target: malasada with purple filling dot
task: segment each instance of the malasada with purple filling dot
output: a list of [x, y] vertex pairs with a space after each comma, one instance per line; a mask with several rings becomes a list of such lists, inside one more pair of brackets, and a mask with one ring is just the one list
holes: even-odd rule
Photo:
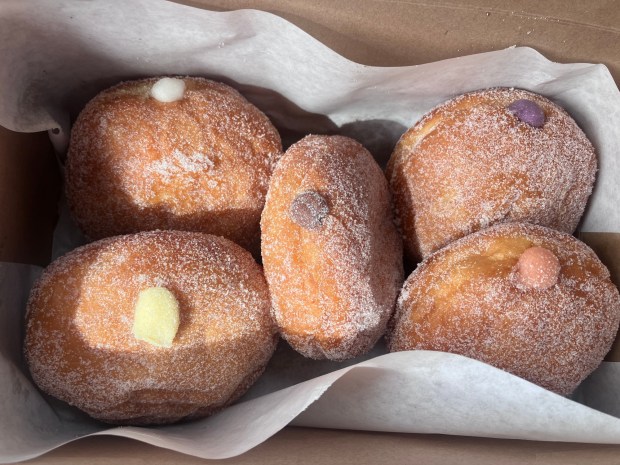
[[345, 360], [369, 351], [384, 332], [403, 281], [402, 242], [393, 221], [389, 189], [382, 171], [370, 153], [355, 140], [340, 136], [307, 136], [287, 150], [278, 164], [271, 179], [261, 222], [263, 264], [272, 300], [272, 310], [281, 334], [293, 348], [305, 356], [317, 359]]
[[461, 95], [434, 108], [401, 137], [389, 161], [386, 172], [394, 198], [396, 220], [403, 236], [407, 255], [412, 261], [418, 261], [458, 238], [498, 223], [509, 222], [530, 222], [569, 233], [575, 231], [593, 187], [597, 163], [594, 147], [570, 115], [562, 108], [547, 98], [528, 91], [510, 88], [494, 88]]
[[388, 335], [390, 351], [431, 350], [460, 354], [495, 366], [562, 395], [570, 394], [582, 380], [600, 364], [614, 340], [620, 320], [620, 295], [610, 279], [609, 272], [589, 247], [569, 234], [532, 224], [508, 223], [494, 226], [460, 239], [432, 254], [408, 277], [400, 294]]

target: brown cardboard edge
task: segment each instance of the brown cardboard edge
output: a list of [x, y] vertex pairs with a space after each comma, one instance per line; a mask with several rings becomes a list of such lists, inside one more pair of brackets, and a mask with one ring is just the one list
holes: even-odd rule
[[50, 262], [52, 236], [57, 218], [57, 207], [60, 190], [60, 175], [50, 141], [47, 133], [39, 133], [27, 134], [10, 131], [0, 126], [0, 210], [1, 214], [0, 229], [0, 261], [34, 264], [44, 266]]
[[294, 464], [298, 465], [313, 464], [329, 465], [396, 464], [447, 464], [451, 463], [485, 465], [532, 464], [563, 465], [580, 464], [619, 464], [620, 445], [581, 444], [510, 440], [454, 436], [353, 431], [287, 427], [264, 443], [240, 456], [223, 460], [207, 460], [182, 454], [125, 438], [106, 436], [97, 436], [83, 439], [64, 446], [36, 459], [30, 460], [24, 464], [68, 465], [88, 463], [99, 464], [122, 463], [128, 465], [139, 465], [151, 463], [189, 465], [198, 464], [229, 465]]
[[587, 6], [579, 2], [523, 0], [516, 2], [508, 0], [437, 0], [425, 2], [378, 0], [333, 1], [329, 0], [288, 0], [284, 3], [280, 0], [172, 0], [178, 3], [206, 9], [225, 11], [246, 8], [268, 11], [291, 22], [340, 54], [356, 62], [373, 66], [407, 66], [517, 46], [533, 47], [552, 61], [602, 63], [608, 67], [616, 82], [620, 84], [620, 56], [617, 45], [620, 40], [620, 9], [614, 0], [591, 0]]

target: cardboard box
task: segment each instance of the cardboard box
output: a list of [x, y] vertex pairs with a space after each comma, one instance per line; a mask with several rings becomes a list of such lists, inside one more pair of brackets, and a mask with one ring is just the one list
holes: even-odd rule
[[[322, 0], [316, 2], [259, 0], [192, 0], [181, 3], [216, 10], [246, 8], [262, 9], [279, 15], [292, 22], [341, 54], [355, 61], [374, 66], [411, 65], [517, 45], [532, 46], [551, 59], [564, 62], [593, 62], [607, 65], [616, 81], [620, 83], [620, 56], [619, 39], [620, 9], [614, 0], [600, 0], [582, 5], [554, 0], [545, 2], [500, 0], [492, 2], [477, 0], [416, 3], [367, 0], [333, 2]], [[544, 443], [428, 435], [396, 434], [286, 428], [267, 442], [245, 454], [222, 463], [408, 463], [414, 461], [422, 463], [617, 463], [620, 446], [605, 446], [559, 443]], [[0, 129], [0, 209], [3, 213], [0, 223], [0, 260], [44, 264], [48, 261], [51, 232], [55, 219], [54, 203], [59, 187], [57, 171], [46, 135], [22, 135]], [[64, 463], [200, 463], [205, 461], [121, 438], [95, 437], [70, 444], [29, 462], [47, 464]]]

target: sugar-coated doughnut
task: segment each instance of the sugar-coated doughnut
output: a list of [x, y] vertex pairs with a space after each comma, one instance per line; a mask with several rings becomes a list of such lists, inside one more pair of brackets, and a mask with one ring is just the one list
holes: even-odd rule
[[496, 88], [462, 95], [435, 108], [404, 134], [398, 143], [388, 164], [387, 175], [393, 193], [397, 222], [403, 234], [406, 253], [411, 260], [417, 261], [454, 240], [494, 224], [507, 221], [533, 223], [570, 233], [574, 231], [580, 219], [593, 186], [597, 164], [593, 146], [568, 113], [545, 97], [524, 90]]
[[359, 355], [369, 350], [384, 332], [403, 279], [402, 243], [392, 219], [390, 195], [385, 177], [370, 153], [356, 141], [342, 136], [308, 136], [289, 148], [278, 164], [272, 177], [261, 222], [263, 263], [272, 298], [273, 312], [282, 336], [300, 353], [311, 358], [341, 360]]
[[25, 353], [34, 381], [42, 390], [83, 410], [93, 417], [106, 422], [121, 424], [158, 424], [205, 416], [236, 400], [261, 374], [275, 347], [276, 327], [270, 315], [270, 303], [267, 285], [260, 267], [248, 252], [227, 239], [200, 233], [172, 231], [155, 231], [104, 239], [74, 250], [51, 264], [34, 287], [28, 303]]
[[390, 324], [389, 347], [391, 351], [422, 349], [455, 353], [479, 360], [519, 376], [560, 394], [568, 394], [599, 365], [610, 348], [616, 334], [620, 320], [620, 294], [610, 280], [609, 272], [589, 247], [570, 235], [537, 225], [506, 223], [483, 230], [456, 241], [428, 257], [407, 279], [398, 300], [396, 312]]
[[282, 150], [280, 136], [267, 117], [232, 88], [224, 84], [197, 77], [146, 79], [122, 83], [102, 92], [87, 104], [73, 127], [66, 167], [66, 194], [73, 217], [82, 230], [92, 239], [155, 229], [189, 230], [225, 236], [257, 254], [259, 249], [259, 223], [270, 176]]

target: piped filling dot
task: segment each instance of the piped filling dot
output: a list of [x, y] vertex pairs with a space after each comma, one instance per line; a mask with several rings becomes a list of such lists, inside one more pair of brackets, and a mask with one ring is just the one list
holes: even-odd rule
[[150, 95], [155, 99], [163, 103], [169, 103], [183, 99], [186, 86], [184, 80], [176, 78], [170, 78], [166, 77], [158, 80], [151, 88]]
[[529, 125], [537, 128], [542, 127], [545, 121], [545, 115], [543, 109], [534, 101], [526, 99], [521, 99], [513, 102], [508, 106], [508, 110], [514, 114], [519, 120]]
[[532, 247], [525, 250], [521, 255], [517, 263], [517, 273], [520, 283], [529, 288], [538, 289], [546, 289], [551, 287], [557, 283], [561, 267], [558, 258], [548, 249], [541, 247]]
[[298, 195], [293, 201], [289, 211], [289, 215], [293, 222], [306, 229], [312, 230], [320, 227], [323, 223], [329, 212], [329, 207], [327, 201], [317, 191], [307, 191]]
[[163, 287], [152, 287], [140, 291], [135, 307], [133, 327], [133, 334], [136, 339], [144, 341], [152, 345], [162, 347], [171, 347], [179, 327], [180, 321], [180, 311], [179, 304], [176, 298], [169, 290]]

